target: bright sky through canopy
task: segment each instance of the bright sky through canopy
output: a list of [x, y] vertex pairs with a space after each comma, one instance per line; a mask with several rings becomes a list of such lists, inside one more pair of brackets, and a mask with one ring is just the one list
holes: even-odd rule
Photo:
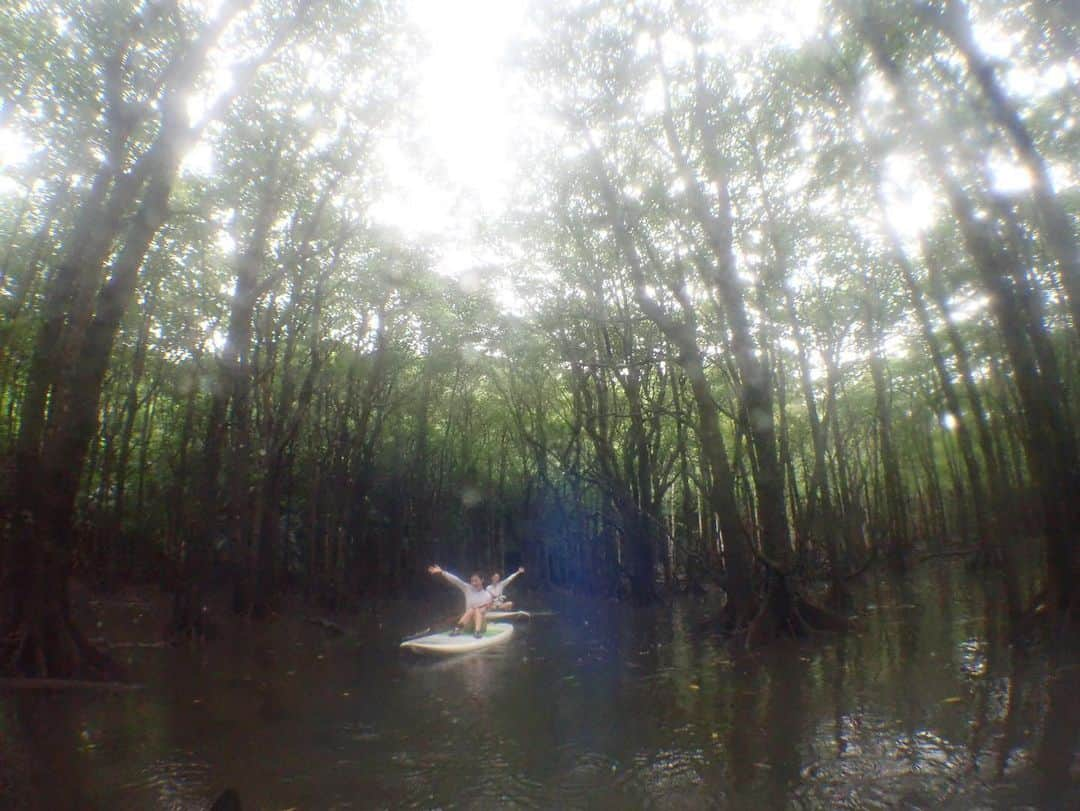
[[525, 18], [525, 0], [411, 0], [407, 4], [411, 20], [426, 40], [425, 58], [419, 69], [414, 142], [408, 145], [388, 138], [380, 148], [391, 186], [374, 209], [376, 220], [400, 229], [407, 237], [435, 239], [441, 245], [441, 270], [456, 275], [471, 266], [488, 260], [478, 254], [477, 226], [485, 220], [497, 216], [507, 199], [514, 170], [512, 151], [515, 123], [510, 109], [511, 101], [503, 63], [508, 46]]

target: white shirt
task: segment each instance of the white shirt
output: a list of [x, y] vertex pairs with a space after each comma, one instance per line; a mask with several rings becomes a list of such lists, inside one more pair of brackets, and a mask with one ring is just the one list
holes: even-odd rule
[[473, 608], [485, 606], [490, 604], [492, 600], [492, 595], [485, 589], [475, 589], [471, 584], [464, 581], [455, 575], [445, 570], [441, 570], [441, 575], [465, 594], [466, 608]]
[[485, 589], [495, 598], [499, 598], [503, 596], [503, 592], [513, 579], [517, 577], [522, 572], [518, 571], [512, 575], [494, 584], [489, 584]]

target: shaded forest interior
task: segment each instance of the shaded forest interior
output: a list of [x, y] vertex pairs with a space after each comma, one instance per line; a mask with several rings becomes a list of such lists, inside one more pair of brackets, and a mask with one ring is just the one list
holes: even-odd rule
[[[515, 46], [514, 74], [544, 118], [521, 135], [523, 174], [511, 204], [482, 234], [504, 258], [454, 276], [437, 271], [437, 249], [380, 223], [372, 213], [387, 179], [378, 148], [408, 117], [415, 36], [394, 4], [225, 0], [211, 17], [201, 3], [19, 4], [2, 11], [0, 135], [12, 153], [0, 176], [0, 672], [42, 676], [108, 676], [111, 664], [87, 642], [71, 609], [67, 583], [72, 573], [108, 589], [132, 581], [153, 581], [174, 592], [173, 636], [206, 635], [205, 595], [226, 585], [235, 611], [263, 618], [292, 591], [331, 611], [372, 596], [421, 594], [432, 561], [463, 571], [526, 567], [531, 584], [649, 603], [675, 591], [723, 587], [728, 599], [717, 626], [748, 644], [845, 624], [852, 606], [845, 584], [871, 564], [908, 568], [931, 556], [958, 553], [1006, 584], [1012, 611], [1075, 617], [1080, 569], [1080, 455], [1077, 432], [1080, 331], [1076, 90], [1080, 26], [1070, 5], [1053, 2], [828, 0], [795, 42], [764, 26], [758, 39], [737, 35], [778, 3], [536, 3], [531, 33]], [[200, 170], [189, 158], [209, 148], [214, 170]]]

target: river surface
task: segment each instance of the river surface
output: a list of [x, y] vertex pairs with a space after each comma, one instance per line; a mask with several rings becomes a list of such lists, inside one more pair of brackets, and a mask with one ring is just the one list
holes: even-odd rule
[[432, 604], [383, 603], [338, 621], [351, 633], [338, 637], [300, 618], [238, 625], [202, 649], [148, 647], [150, 606], [130, 601], [98, 606], [115, 638], [127, 634], [130, 645], [113, 649], [146, 688], [132, 691], [0, 691], [0, 809], [205, 809], [225, 786], [236, 789], [246, 809], [638, 809], [871, 809], [1080, 808], [1080, 671], [1075, 643], [1011, 648], [997, 592], [974, 581], [958, 563], [926, 564], [912, 583], [868, 582], [858, 590], [861, 624], [852, 634], [776, 644], [762, 653], [738, 653], [703, 627], [711, 604], [688, 599], [652, 609], [518, 592], [529, 604], [557, 612], [520, 624], [508, 645], [494, 651], [432, 661], [397, 650], [398, 639], [453, 611], [455, 594]]

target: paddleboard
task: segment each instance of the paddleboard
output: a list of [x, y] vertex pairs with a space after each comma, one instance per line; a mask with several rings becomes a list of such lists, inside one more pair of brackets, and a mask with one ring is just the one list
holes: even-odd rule
[[487, 625], [485, 635], [478, 639], [469, 630], [452, 637], [448, 631], [429, 634], [403, 641], [401, 647], [421, 653], [425, 653], [446, 655], [476, 651], [504, 643], [509, 640], [513, 632], [513, 626], [509, 623], [498, 623], [494, 622]]

